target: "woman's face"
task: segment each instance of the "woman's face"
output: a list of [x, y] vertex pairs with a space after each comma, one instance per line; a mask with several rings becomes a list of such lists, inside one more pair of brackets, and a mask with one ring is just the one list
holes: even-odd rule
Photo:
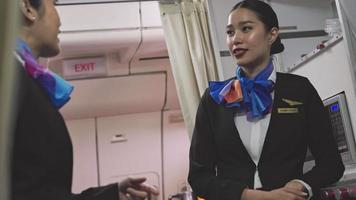
[[262, 21], [259, 20], [256, 14], [252, 11], [248, 9], [244, 8], [239, 8], [230, 13], [228, 20], [227, 29], [227, 43], [230, 52], [236, 61], [237, 64], [242, 66], [246, 68], [252, 68], [257, 69], [263, 67], [267, 65], [269, 61], [271, 44], [273, 43], [276, 38], [278, 34], [278, 29], [272, 29], [271, 32], [267, 32], [264, 25]]
[[59, 30], [60, 25], [61, 25], [58, 13], [55, 7], [56, 0], [42, 0], [42, 4], [38, 10], [38, 15], [36, 20], [34, 20], [33, 29], [33, 33], [32, 31], [34, 37], [37, 42], [35, 42], [35, 48], [38, 52], [38, 56], [43, 57], [51, 57], [56, 55], [60, 52], [58, 35], [60, 31]]

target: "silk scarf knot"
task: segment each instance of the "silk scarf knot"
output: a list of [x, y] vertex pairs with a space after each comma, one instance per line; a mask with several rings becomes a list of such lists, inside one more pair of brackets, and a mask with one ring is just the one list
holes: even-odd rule
[[209, 84], [210, 94], [214, 101], [218, 104], [224, 105], [226, 107], [233, 107], [237, 108], [241, 111], [245, 112], [248, 120], [251, 121], [261, 118], [272, 111], [272, 102], [273, 104], [271, 93], [274, 87], [274, 82], [268, 79], [273, 71], [273, 64], [271, 59], [269, 63], [254, 79], [248, 79], [244, 74], [240, 66], [237, 66], [236, 73], [236, 77], [225, 81], [210, 81]]

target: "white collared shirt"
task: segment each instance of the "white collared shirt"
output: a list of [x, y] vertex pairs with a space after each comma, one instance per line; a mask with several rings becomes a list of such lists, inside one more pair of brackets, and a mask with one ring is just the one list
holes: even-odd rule
[[[241, 139], [247, 151], [257, 167], [259, 161], [267, 131], [270, 121], [271, 113], [267, 114], [261, 119], [252, 122], [248, 121], [245, 113], [236, 113], [234, 119], [235, 125], [239, 133]], [[258, 170], [256, 170], [254, 178], [254, 188], [258, 188], [262, 187], [262, 185], [259, 177]], [[274, 68], [272, 72], [268, 79], [275, 83], [277, 74]], [[274, 97], [274, 92], [271, 92], [272, 100]]]

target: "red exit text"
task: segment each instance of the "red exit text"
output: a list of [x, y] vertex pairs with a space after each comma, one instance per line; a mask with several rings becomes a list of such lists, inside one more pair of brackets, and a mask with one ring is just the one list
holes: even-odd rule
[[91, 62], [89, 63], [83, 63], [75, 64], [74, 67], [74, 71], [77, 72], [85, 72], [94, 71], [96, 66], [96, 63], [95, 62]]

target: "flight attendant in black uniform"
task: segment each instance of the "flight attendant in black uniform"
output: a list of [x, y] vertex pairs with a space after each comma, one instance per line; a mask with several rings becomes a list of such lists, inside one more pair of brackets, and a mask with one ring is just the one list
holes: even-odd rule
[[68, 83], [45, 67], [41, 66], [36, 60], [40, 57], [52, 57], [59, 53], [58, 37], [60, 22], [54, 0], [18, 0], [21, 19], [21, 23], [14, 53], [17, 61], [16, 69], [18, 73], [17, 79], [19, 83], [18, 92], [18, 107], [16, 115], [12, 162], [11, 163], [11, 200], [18, 200], [125, 200], [130, 196], [136, 199], [143, 199], [151, 193], [155, 194], [159, 192], [154, 188], [144, 184], [146, 178], [128, 178], [119, 183], [88, 189], [79, 194], [71, 194], [73, 154], [71, 141], [64, 121], [58, 110], [69, 100], [73, 87]]
[[[341, 178], [344, 171], [344, 167], [333, 137], [330, 121], [318, 93], [307, 78], [295, 75], [275, 72], [271, 55], [282, 52], [284, 48], [278, 35], [279, 29], [277, 16], [270, 6], [262, 1], [254, 0], [245, 0], [235, 5], [229, 15], [226, 31], [228, 47], [237, 64], [235, 77], [221, 82], [210, 82], [208, 88], [202, 98], [197, 112], [196, 121], [190, 149], [190, 167], [188, 180], [192, 187], [195, 194], [207, 200], [253, 200], [266, 199], [281, 200], [296, 199], [300, 200], [309, 199], [318, 199], [319, 189], [335, 182]], [[309, 171], [303, 174], [303, 166], [306, 154], [308, 147], [315, 158], [315, 166]]]

